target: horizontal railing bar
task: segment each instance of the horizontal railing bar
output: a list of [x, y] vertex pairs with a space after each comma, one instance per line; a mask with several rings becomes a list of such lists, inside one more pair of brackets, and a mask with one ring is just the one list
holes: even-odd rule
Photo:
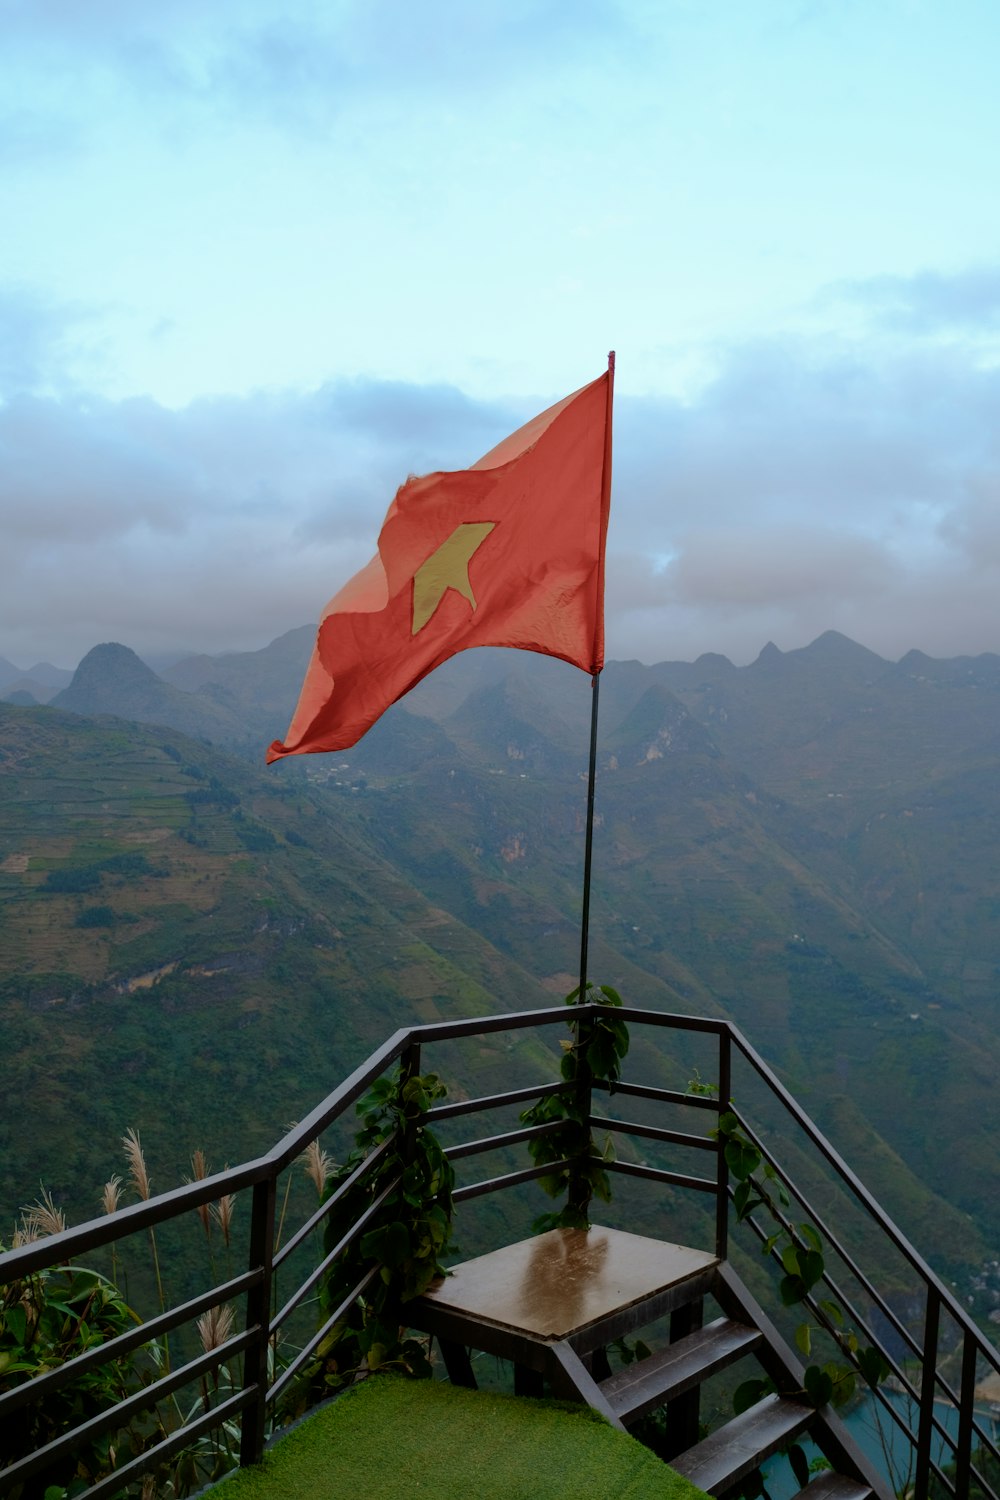
[[222, 1304], [261, 1281], [263, 1270], [255, 1269], [240, 1276], [171, 1310], [64, 1363], [42, 1375], [36, 1376], [0, 1396], [0, 1415], [5, 1416], [25, 1404], [43, 1399], [51, 1392], [90, 1369], [112, 1361], [146, 1344], [214, 1307]]
[[654, 1101], [720, 1113], [722, 1108], [717, 1098], [700, 1095], [694, 1095], [647, 1085], [642, 1085], [621, 1081], [612, 1084], [606, 1080], [594, 1079], [592, 1083], [592, 1088], [611, 1094], [632, 1096]]
[[202, 1416], [187, 1424], [164, 1440], [113, 1472], [79, 1495], [78, 1500], [99, 1500], [103, 1496], [109, 1496], [121, 1491], [130, 1481], [155, 1468], [158, 1464], [180, 1452], [203, 1433], [222, 1426], [251, 1402], [255, 1396], [255, 1387], [248, 1387], [225, 1400]]
[[262, 1331], [256, 1325], [190, 1361], [179, 1369], [164, 1376], [112, 1407], [104, 1410], [72, 1430], [59, 1436], [0, 1472], [0, 1478], [8, 1489], [10, 1479], [28, 1478], [52, 1460], [73, 1452], [77, 1445], [123, 1425], [131, 1416], [155, 1406], [161, 1399], [188, 1384], [204, 1373], [217, 1368], [252, 1344]]
[[322, 1341], [355, 1301], [364, 1293], [380, 1271], [380, 1265], [374, 1265], [362, 1278], [357, 1285], [280, 1374], [267, 1392], [267, 1403], [272, 1404], [312, 1355]]
[[270, 1322], [269, 1333], [275, 1333], [285, 1320], [326, 1273], [332, 1264], [377, 1213], [387, 1199], [400, 1185], [402, 1178], [396, 1176], [357, 1218], [346, 1233], [299, 1286], [281, 1310]]
[[701, 1150], [718, 1151], [718, 1143], [708, 1138], [637, 1123], [591, 1115], [590, 1122], [592, 1128], [600, 1128]]
[[516, 1089], [501, 1094], [436, 1106], [426, 1112], [425, 1119], [430, 1123], [458, 1116], [524, 1103], [567, 1092], [573, 1087], [568, 1082]]
[[548, 1175], [557, 1173], [573, 1165], [570, 1159], [563, 1159], [543, 1165], [524, 1169], [478, 1183], [455, 1189], [452, 1195], [454, 1203], [467, 1201], [491, 1192], [504, 1190]]
[[558, 1119], [538, 1125], [526, 1127], [498, 1135], [456, 1145], [445, 1148], [444, 1156], [453, 1161], [554, 1133], [563, 1128], [566, 1122]]
[[364, 1176], [380, 1162], [397, 1140], [395, 1131], [356, 1167], [353, 1172], [348, 1176], [295, 1232], [281, 1249], [276, 1251], [273, 1258], [273, 1269], [278, 1269], [282, 1264], [357, 1183]]
[[[667, 1029], [693, 1031], [717, 1036], [728, 1031], [736, 1033], [730, 1022], [721, 1019], [647, 1010], [626, 1006], [613, 1008], [612, 1017], [628, 1022], [637, 1022]], [[608, 1013], [607, 1008], [589, 1006], [595, 1014]]]
[[[851, 1274], [915, 1355], [922, 1358], [922, 1350], [905, 1325], [901, 1322], [867, 1276], [843, 1247], [825, 1220], [802, 1195], [787, 1172], [738, 1109], [731, 1107], [731, 1111], [737, 1118], [742, 1129], [772, 1167], [786, 1188], [796, 1196], [815, 1221], [815, 1227], [832, 1247]], [[791, 1222], [782, 1216], [778, 1208], [773, 1211], [787, 1229], [791, 1229]]]
[[562, 1023], [568, 1026], [580, 1019], [606, 1012], [606, 1008], [590, 1004], [581, 1006], [558, 1006], [518, 1012], [504, 1013], [452, 1021], [435, 1022], [412, 1027], [408, 1034], [411, 1042], [420, 1045], [436, 1042], [461, 1039], [470, 1036]]
[[718, 1190], [718, 1183], [713, 1179], [705, 1179], [672, 1172], [636, 1163], [630, 1163], [618, 1160], [610, 1161], [602, 1161], [598, 1158], [592, 1158], [607, 1171], [646, 1179], [693, 1190], [715, 1194]]
[[62, 1231], [0, 1254], [0, 1285], [67, 1262], [111, 1242], [185, 1214], [253, 1185], [269, 1176], [269, 1169], [263, 1157], [251, 1162], [175, 1188]]

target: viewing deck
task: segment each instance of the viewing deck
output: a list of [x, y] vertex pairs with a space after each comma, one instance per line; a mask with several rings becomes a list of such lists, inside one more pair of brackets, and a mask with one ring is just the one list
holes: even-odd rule
[[[609, 1014], [606, 1006], [588, 1004], [401, 1029], [265, 1156], [0, 1255], [0, 1289], [13, 1309], [51, 1285], [56, 1300], [68, 1267], [105, 1267], [151, 1233], [201, 1234], [200, 1211], [226, 1198], [243, 1238], [226, 1253], [227, 1273], [132, 1325], [26, 1377], [0, 1374], [0, 1496], [29, 1500], [82, 1481], [81, 1497], [139, 1494], [144, 1474], [180, 1493], [182, 1468], [190, 1489], [232, 1467], [258, 1464], [270, 1438], [346, 1378], [335, 1358], [341, 1331], [395, 1274], [384, 1207], [404, 1200], [420, 1132], [432, 1131], [460, 1176], [452, 1193], [459, 1239], [488, 1232], [493, 1242], [459, 1262], [448, 1277], [393, 1307], [402, 1326], [430, 1334], [453, 1386], [476, 1385], [476, 1350], [510, 1362], [515, 1396], [553, 1396], [596, 1409], [613, 1428], [636, 1431], [671, 1468], [713, 1496], [737, 1493], [765, 1461], [806, 1435], [832, 1467], [814, 1477], [795, 1469], [809, 1500], [862, 1500], [867, 1495], [994, 1497], [1000, 1458], [992, 1430], [976, 1411], [976, 1390], [1000, 1373], [1000, 1355], [737, 1030], [725, 1022], [621, 1008], [612, 1014], [629, 1028], [637, 1071], [610, 1086], [587, 1073], [400, 1110], [397, 1127], [369, 1137], [313, 1208], [301, 1207], [302, 1154], [326, 1141], [342, 1161], [356, 1106], [374, 1086], [399, 1099], [433, 1059], [442, 1074], [501, 1049], [505, 1034], [533, 1032], [557, 1060], [567, 1024], [578, 1039]], [[560, 1181], [560, 1173], [614, 1183], [605, 1226], [556, 1229], [528, 1238], [526, 1229], [545, 1202], [534, 1183]], [[904, 1456], [903, 1473], [885, 1471], [859, 1451], [837, 1414], [835, 1381], [875, 1378], [868, 1396]], [[553, 1161], [536, 1143], [566, 1139], [560, 1119], [526, 1124], [517, 1112], [552, 1098], [567, 1099], [584, 1147]], [[743, 1396], [724, 1413], [702, 1395], [721, 1372], [740, 1367]], [[695, 1078], [687, 1091], [663, 1086], [661, 1060], [681, 1051]], [[111, 1370], [126, 1382], [116, 1397], [84, 1402], [98, 1372]], [[394, 1495], [371, 1472], [358, 1472], [358, 1487], [370, 1495]], [[462, 1134], [473, 1115], [499, 1122], [475, 1140]], [[469, 1177], [467, 1164], [487, 1156], [497, 1164], [492, 1175]], [[203, 1319], [224, 1309], [231, 1318], [206, 1339]], [[957, 1432], [940, 1419], [941, 1402], [958, 1411]], [[481, 1198], [488, 1208], [472, 1222], [464, 1205]]]

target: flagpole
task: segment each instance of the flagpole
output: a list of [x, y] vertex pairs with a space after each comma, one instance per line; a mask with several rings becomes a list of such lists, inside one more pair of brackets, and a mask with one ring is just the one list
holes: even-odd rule
[[586, 1003], [588, 971], [589, 926], [596, 772], [600, 672], [603, 666], [604, 643], [603, 638], [603, 607], [606, 530], [609, 510], [611, 478], [613, 388], [615, 369], [615, 351], [608, 354], [608, 378], [605, 441], [602, 472], [601, 523], [602, 532], [599, 549], [598, 596], [598, 618], [600, 625], [600, 639], [595, 641], [595, 670], [592, 676], [592, 698], [585, 847], [581, 925], [580, 973], [578, 1004]]
[[596, 672], [592, 678], [592, 703], [585, 850], [581, 928], [580, 983], [578, 1003], [584, 1004], [586, 1000], [592, 855], [595, 795], [598, 711], [600, 674]]

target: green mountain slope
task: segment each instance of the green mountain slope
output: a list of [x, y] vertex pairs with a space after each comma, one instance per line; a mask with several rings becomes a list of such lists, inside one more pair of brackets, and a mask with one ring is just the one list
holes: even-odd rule
[[[244, 1155], [185, 1074], [205, 1082], [200, 1047], [212, 1058], [208, 1080], [304, 1100], [323, 1094], [344, 1064], [403, 1018], [520, 1006], [563, 995], [577, 980], [590, 682], [561, 663], [519, 652], [465, 652], [424, 682], [353, 750], [262, 769], [171, 733], [38, 712], [6, 724], [0, 857], [3, 1002], [17, 1016], [18, 1108], [30, 1106], [32, 1045], [59, 1046], [46, 1084], [67, 1125], [96, 1054], [89, 1018], [110, 1014], [127, 1106], [137, 1110], [154, 1068], [175, 1069], [194, 1121], [211, 1120], [223, 1153]], [[977, 1263], [1000, 1231], [997, 1003], [1000, 659], [935, 663], [912, 654], [895, 666], [832, 632], [798, 653], [768, 648], [746, 669], [713, 655], [691, 663], [611, 663], [603, 674], [590, 973], [641, 1005], [732, 1016], [866, 1176], [891, 1211], [940, 1264]], [[260, 760], [265, 742], [286, 726], [313, 632], [292, 632], [261, 653], [181, 663], [159, 705], [178, 716], [199, 701], [225, 710], [205, 736]], [[685, 1058], [676, 1057], [670, 1083], [683, 1086]], [[330, 1036], [329, 1060], [307, 1037]]]
[[[214, 1161], [244, 1159], [274, 1139], [402, 1021], [522, 1007], [545, 998], [531, 977], [444, 911], [434, 908], [369, 847], [353, 821], [325, 816], [302, 779], [268, 777], [168, 730], [0, 705], [0, 1014], [5, 1042], [4, 1088], [0, 1113], [0, 1220], [7, 1222], [43, 1181], [78, 1217], [89, 1213], [116, 1160], [118, 1138], [131, 1123], [177, 1182], [193, 1146], [202, 1146]], [[488, 1079], [498, 1060], [486, 1049], [479, 1065]]]

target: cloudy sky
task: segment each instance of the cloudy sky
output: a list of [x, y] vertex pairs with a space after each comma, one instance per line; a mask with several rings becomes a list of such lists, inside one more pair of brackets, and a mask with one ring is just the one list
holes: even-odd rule
[[370, 557], [386, 505], [406, 473], [465, 466], [539, 408], [596, 376], [617, 349], [615, 481], [608, 573], [608, 654], [656, 660], [716, 651], [751, 661], [769, 638], [789, 650], [834, 627], [884, 654], [1000, 651], [1000, 5], [986, 0], [469, 0], [0, 0], [0, 654], [25, 667], [42, 658], [70, 667], [96, 642], [117, 638], [147, 655], [254, 648], [316, 616], [328, 596]]

